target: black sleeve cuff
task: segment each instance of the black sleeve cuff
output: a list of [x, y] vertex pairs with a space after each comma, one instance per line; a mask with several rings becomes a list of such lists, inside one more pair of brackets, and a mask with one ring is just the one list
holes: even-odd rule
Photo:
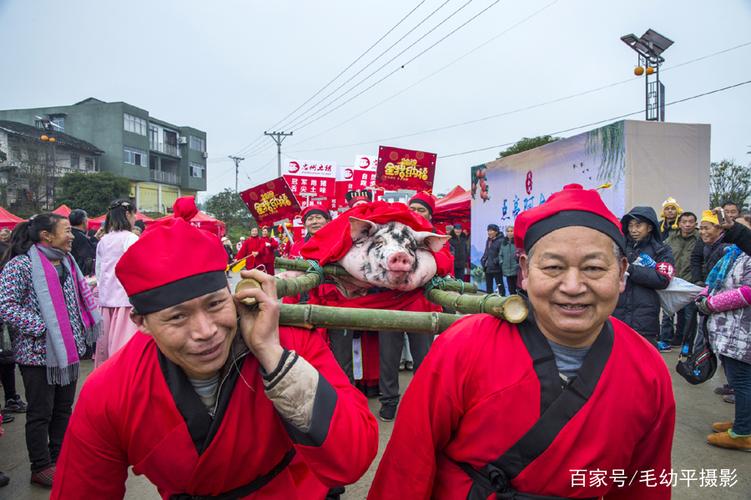
[[321, 446], [326, 440], [336, 406], [337, 402], [338, 396], [335, 390], [319, 372], [319, 376], [310, 428], [308, 432], [304, 433], [297, 429], [293, 426], [285, 422], [285, 426], [290, 436], [295, 443], [307, 446]]
[[267, 374], [262, 366], [259, 366], [263, 379], [268, 382], [272, 380], [277, 376], [284, 366], [287, 359], [290, 355], [291, 351], [284, 349], [283, 353], [277, 366], [272, 372]]

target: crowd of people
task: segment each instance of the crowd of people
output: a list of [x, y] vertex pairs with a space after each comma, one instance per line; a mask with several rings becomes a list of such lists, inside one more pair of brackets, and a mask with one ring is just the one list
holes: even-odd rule
[[[527, 321], [515, 326], [485, 314], [463, 318], [436, 339], [425, 333], [336, 329], [303, 330], [279, 325], [274, 257], [303, 258], [307, 243], [333, 219], [326, 207], [311, 204], [300, 214], [306, 235], [290, 245], [275, 238], [267, 227], [255, 228], [237, 246], [186, 223], [190, 203], [176, 204], [175, 218], [144, 231], [136, 226], [134, 203], [115, 199], [99, 232], [87, 232], [87, 214], [78, 208], [68, 218], [42, 213], [0, 235], [0, 318], [3, 322], [0, 365], [5, 398], [0, 424], [13, 422], [14, 414], [26, 413], [26, 441], [33, 483], [53, 488], [52, 498], [122, 497], [128, 467], [148, 477], [165, 497], [239, 498], [261, 490], [270, 497], [336, 498], [369, 467], [377, 451], [377, 426], [365, 397], [379, 397], [378, 419], [396, 425], [371, 487], [370, 498], [410, 497], [485, 498], [491, 493], [626, 498], [669, 498], [669, 485], [573, 485], [565, 471], [586, 462], [606, 470], [669, 470], [675, 411], [671, 380], [660, 354], [677, 347], [686, 358], [707, 343], [721, 363], [728, 383], [715, 391], [735, 407], [735, 420], [713, 423], [709, 444], [751, 452], [751, 234], [748, 218], [733, 201], [698, 215], [684, 211], [674, 198], [665, 199], [659, 216], [652, 207], [636, 206], [618, 220], [595, 192], [570, 184], [541, 206], [522, 212], [511, 227], [489, 224], [481, 264], [487, 293], [523, 294], [531, 307]], [[466, 229], [459, 222], [446, 228], [450, 236], [441, 250], [432, 252], [439, 270], [465, 280], [471, 248]], [[406, 205], [401, 219], [429, 229], [436, 202], [430, 193], [417, 193]], [[701, 289], [677, 311], [664, 310], [660, 296], [678, 278]], [[335, 285], [327, 283], [283, 302], [330, 304], [345, 300]], [[230, 270], [255, 279], [261, 286], [232, 295], [226, 284]], [[94, 368], [74, 406], [81, 360], [93, 355]], [[372, 202], [371, 190], [346, 193], [350, 210]], [[402, 398], [398, 375], [403, 368], [415, 372], [409, 390]], [[15, 365], [19, 365], [26, 401], [15, 391]], [[238, 301], [251, 298], [259, 305], [252, 311]], [[635, 400], [652, 402], [637, 409], [628, 403]], [[442, 311], [440, 306], [428, 305], [424, 312]], [[174, 256], [191, 253], [176, 266]], [[0, 472], [0, 487], [10, 479]]]

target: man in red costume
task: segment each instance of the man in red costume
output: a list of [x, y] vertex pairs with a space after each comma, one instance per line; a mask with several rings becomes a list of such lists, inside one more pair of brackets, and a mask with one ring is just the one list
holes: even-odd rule
[[520, 260], [523, 288], [527, 291], [532, 311], [526, 322], [516, 326], [483, 313], [462, 319], [440, 336], [405, 394], [393, 433], [373, 483], [368, 498], [452, 498], [485, 499], [494, 494], [504, 498], [549, 498], [666, 499], [670, 497], [671, 450], [675, 417], [675, 404], [668, 369], [657, 351], [630, 327], [610, 316], [625, 285], [624, 277], [628, 264], [623, 255], [625, 243], [618, 219], [609, 211], [595, 190], [584, 190], [580, 185], [567, 185], [544, 204], [521, 213], [515, 220], [515, 245], [526, 250]]
[[[164, 499], [280, 498], [324, 498], [331, 486], [353, 483], [365, 472], [377, 451], [377, 425], [363, 397], [349, 384], [319, 334], [279, 325], [279, 306], [276, 297], [275, 278], [255, 270], [242, 272], [243, 276], [256, 279], [262, 287], [232, 295], [224, 275], [226, 256], [219, 239], [179, 219], [149, 230], [122, 256], [115, 270], [134, 308], [132, 319], [141, 329], [132, 340], [85, 381], [63, 443], [51, 498], [123, 498], [129, 466], [155, 484]], [[239, 302], [243, 298], [253, 298], [259, 306], [254, 312]], [[190, 259], [174, 259], [190, 248]]]
[[268, 227], [262, 227], [261, 239], [264, 245], [258, 259], [260, 264], [264, 266], [264, 272], [273, 276], [275, 273], [274, 262], [275, 256], [276, 258], [275, 252], [279, 247], [278, 241], [270, 235]]
[[321, 205], [310, 205], [301, 212], [301, 218], [307, 234], [303, 239], [300, 239], [293, 244], [290, 253], [290, 258], [300, 258], [303, 245], [324, 226], [331, 221], [331, 216], [328, 210]]
[[235, 256], [235, 262], [238, 262], [243, 259], [246, 259], [245, 269], [253, 269], [257, 267], [261, 264], [261, 255], [265, 248], [265, 241], [260, 238], [258, 227], [253, 227], [250, 232], [250, 237], [244, 240], [239, 250]]

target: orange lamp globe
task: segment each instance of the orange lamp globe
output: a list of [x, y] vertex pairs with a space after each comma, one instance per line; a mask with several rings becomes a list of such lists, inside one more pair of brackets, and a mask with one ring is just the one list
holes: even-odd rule
[[640, 66], [638, 66], [634, 68], [634, 73], [636, 76], [640, 76], [644, 74], [644, 68]]
[[651, 67], [647, 67], [646, 71], [647, 75], [651, 75], [655, 72], [655, 68], [650, 66]]
[[53, 143], [57, 141], [56, 140], [55, 137], [49, 137], [49, 142]]
[[50, 138], [46, 135], [41, 135], [40, 138], [41, 141], [48, 141], [49, 139]]

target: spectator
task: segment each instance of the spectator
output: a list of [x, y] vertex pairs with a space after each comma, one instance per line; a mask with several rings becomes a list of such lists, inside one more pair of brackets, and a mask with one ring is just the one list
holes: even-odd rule
[[668, 237], [671, 233], [678, 232], [679, 229], [678, 224], [678, 217], [682, 214], [683, 210], [675, 199], [669, 196], [663, 203], [660, 224], [660, 232], [662, 236], [662, 241], [666, 241]]
[[[656, 213], [651, 207], [637, 206], [621, 219], [622, 229], [626, 237], [626, 255], [629, 265], [627, 270], [628, 276], [626, 281], [625, 290], [621, 293], [613, 316], [624, 322], [643, 336], [656, 347], [660, 328], [660, 303], [656, 290], [667, 288], [672, 277], [674, 261], [670, 247], [662, 243]], [[647, 259], [651, 259], [653, 266], [649, 266]]]
[[236, 247], [236, 251], [239, 252], [242, 245], [246, 238], [244, 237], [240, 237], [240, 238], [236, 244], [235, 247]]
[[[749, 223], [748, 225], [741, 224], [739, 219], [732, 220], [726, 217], [725, 223], [720, 225], [725, 232], [723, 238], [723, 242], [736, 244], [744, 253], [751, 255], [751, 229], [747, 226], [751, 224], [751, 216], [743, 214], [742, 219]], [[718, 213], [719, 209], [718, 208], [713, 211]], [[735, 224], [736, 221], [740, 223]]]
[[742, 252], [736, 245], [730, 245], [725, 248], [722, 257], [712, 269], [707, 279], [707, 292], [696, 300], [700, 311], [707, 316], [706, 330], [714, 352], [720, 357], [730, 386], [734, 389], [735, 407], [735, 419], [731, 422], [716, 422], [712, 427], [715, 432], [707, 437], [708, 443], [720, 447], [747, 451], [751, 451], [751, 344], [748, 340], [751, 336], [751, 256]]
[[246, 259], [244, 268], [249, 269], [257, 268], [261, 264], [260, 260], [260, 256], [264, 246], [264, 241], [260, 238], [258, 226], [250, 229], [250, 237], [244, 240], [240, 248], [235, 256], [235, 261], [239, 262], [243, 259]]
[[485, 273], [486, 285], [486, 293], [495, 293], [502, 284], [502, 274], [499, 259], [499, 255], [501, 244], [500, 229], [498, 225], [494, 224], [488, 224], [487, 229], [488, 238], [486, 241], [485, 250], [481, 260], [481, 264]]
[[10, 240], [11, 234], [11, 230], [7, 228], [4, 228], [0, 229], [0, 243], [7, 245]]
[[45, 213], [33, 217], [17, 226], [18, 235], [6, 257], [0, 280], [0, 318], [9, 326], [16, 361], [19, 365], [28, 402], [26, 421], [26, 442], [31, 465], [31, 482], [51, 488], [55, 473], [55, 465], [71, 413], [79, 371], [79, 356], [84, 355], [87, 336], [94, 335], [101, 321], [88, 285], [70, 253], [73, 237], [68, 219], [55, 214]]
[[221, 238], [221, 239], [224, 249], [227, 254], [228, 262], [228, 264], [232, 262], [234, 260], [234, 256], [233, 247], [229, 238], [225, 236]]
[[735, 221], [741, 214], [739, 206], [733, 201], [727, 200], [721, 206], [724, 211], [725, 218], [729, 221]]
[[258, 260], [265, 268], [264, 272], [273, 276], [275, 274], [274, 261], [276, 255], [276, 251], [279, 247], [279, 243], [274, 237], [270, 235], [268, 227], [262, 227], [261, 238], [263, 242], [263, 246]]
[[506, 236], [501, 239], [501, 245], [499, 253], [499, 259], [503, 276], [504, 290], [504, 295], [510, 295], [516, 293], [516, 286], [518, 271], [518, 253], [514, 243], [514, 230], [513, 226], [506, 226]]
[[122, 199], [113, 202], [110, 206], [105, 219], [104, 228], [105, 233], [97, 246], [96, 271], [99, 293], [99, 303], [102, 311], [103, 325], [101, 337], [97, 341], [95, 357], [95, 368], [100, 366], [131, 339], [138, 329], [130, 318], [132, 308], [124, 289], [115, 274], [115, 267], [124, 253], [139, 238], [132, 231], [136, 215], [136, 206], [128, 200]]
[[146, 228], [144, 221], [140, 220], [136, 220], [133, 224], [132, 232], [138, 236], [140, 237], [142, 235]]
[[451, 237], [449, 241], [450, 246], [450, 250], [454, 257], [454, 275], [457, 280], [464, 280], [465, 270], [469, 256], [469, 239], [466, 234], [462, 231], [462, 225], [457, 223], [453, 227], [451, 233]]
[[[696, 227], [697, 217], [691, 212], [682, 212], [678, 219], [679, 231], [670, 233], [666, 243], [671, 249], [675, 263], [675, 276], [690, 282], [692, 278], [691, 265], [691, 256], [699, 237]], [[693, 301], [676, 313], [678, 318], [676, 332], [674, 324], [674, 316], [663, 311], [663, 317], [660, 334], [661, 339], [657, 347], [662, 351], [671, 351], [673, 346], [687, 345], [685, 351], [688, 352], [688, 346], [692, 345], [696, 330], [696, 308]]]
[[69, 219], [74, 237], [71, 254], [74, 258], [84, 276], [92, 276], [95, 272], [96, 247], [98, 242], [96, 238], [87, 235], [88, 217], [86, 211], [79, 209], [73, 209], [69, 215]]

